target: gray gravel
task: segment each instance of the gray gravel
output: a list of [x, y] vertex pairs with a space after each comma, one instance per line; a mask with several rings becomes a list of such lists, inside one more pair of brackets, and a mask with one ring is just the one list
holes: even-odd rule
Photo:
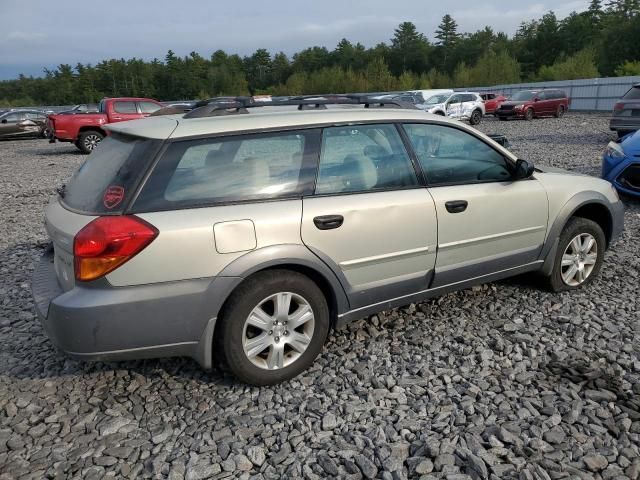
[[[607, 253], [601, 278], [580, 292], [552, 294], [540, 289], [530, 276], [482, 286], [419, 304], [386, 312], [332, 333], [321, 357], [309, 371], [289, 383], [271, 388], [248, 388], [217, 371], [204, 372], [190, 359], [168, 359], [118, 363], [78, 363], [54, 351], [34, 315], [29, 286], [30, 274], [46, 240], [41, 215], [49, 194], [85, 159], [71, 146], [38, 140], [0, 141], [0, 367], [0, 478], [173, 478], [352, 478], [540, 479], [639, 478], [640, 474], [640, 202], [627, 200], [626, 230], [621, 241]], [[607, 129], [607, 116], [573, 114], [561, 120], [547, 119], [530, 122], [484, 121], [481, 130], [508, 135], [514, 151], [526, 159], [598, 175], [601, 151], [613, 136]]]

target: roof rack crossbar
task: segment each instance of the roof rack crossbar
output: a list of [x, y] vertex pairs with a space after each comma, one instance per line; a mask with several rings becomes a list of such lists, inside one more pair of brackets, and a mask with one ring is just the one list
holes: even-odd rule
[[298, 110], [325, 109], [327, 105], [362, 105], [366, 108], [391, 106], [404, 109], [415, 109], [416, 107], [409, 103], [396, 100], [385, 100], [375, 99], [365, 94], [333, 94], [329, 95], [304, 95], [280, 97], [252, 97], [242, 96], [219, 99], [215, 98], [199, 102], [194, 109], [186, 113], [182, 118], [197, 118], [248, 113], [247, 109], [268, 106], [298, 106]]

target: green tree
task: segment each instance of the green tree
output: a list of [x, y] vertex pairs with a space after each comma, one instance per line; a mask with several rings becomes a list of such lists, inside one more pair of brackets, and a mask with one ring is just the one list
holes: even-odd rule
[[391, 43], [389, 66], [391, 71], [396, 75], [400, 75], [402, 72], [409, 71], [420, 73], [426, 70], [430, 48], [429, 42], [424, 35], [418, 32], [414, 24], [410, 22], [402, 22], [395, 30]]

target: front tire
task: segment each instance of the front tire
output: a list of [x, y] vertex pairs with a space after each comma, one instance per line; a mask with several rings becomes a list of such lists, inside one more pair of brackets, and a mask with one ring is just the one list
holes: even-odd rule
[[565, 109], [564, 105], [560, 105], [556, 111], [554, 115], [557, 118], [561, 118], [563, 117], [565, 113]]
[[299, 273], [286, 270], [269, 270], [254, 275], [241, 285], [232, 295], [224, 309], [219, 327], [216, 334], [217, 352], [225, 366], [242, 382], [258, 386], [275, 384], [294, 378], [309, 367], [321, 351], [329, 331], [330, 321], [328, 305], [323, 293], [311, 279]]
[[528, 108], [525, 113], [525, 117], [524, 115], [525, 120], [530, 121], [532, 121], [534, 117], [534, 111], [532, 108]]
[[86, 154], [90, 154], [97, 146], [104, 137], [103, 133], [93, 130], [82, 131], [79, 135], [76, 143], [75, 143], [82, 153]]
[[471, 115], [469, 121], [470, 125], [474, 126], [480, 124], [482, 120], [482, 112], [479, 110], [474, 110]]
[[602, 266], [606, 242], [604, 232], [598, 224], [588, 219], [580, 217], [572, 217], [561, 233], [551, 275], [548, 278], [548, 284], [553, 292], [558, 292], [577, 289], [591, 282], [598, 274]]

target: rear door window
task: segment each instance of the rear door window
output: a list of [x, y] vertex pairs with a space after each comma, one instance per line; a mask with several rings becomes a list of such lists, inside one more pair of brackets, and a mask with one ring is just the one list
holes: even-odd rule
[[113, 133], [105, 138], [75, 173], [67, 185], [63, 193], [62, 204], [70, 209], [90, 214], [114, 214], [121, 213], [136, 189], [137, 184], [161, 144], [161, 141]]
[[311, 192], [317, 163], [319, 131], [313, 130], [296, 131], [191, 140], [174, 142], [168, 147], [143, 188], [134, 206], [136, 212], [196, 207], [216, 204], [298, 197]]
[[138, 113], [135, 102], [131, 101], [115, 101], [114, 104], [114, 111], [118, 113], [129, 114], [134, 114]]
[[161, 106], [155, 103], [151, 102], [146, 102], [142, 101], [144, 102], [138, 102], [138, 104], [142, 113], [153, 113], [161, 108]]
[[352, 192], [363, 192], [411, 187], [418, 184], [414, 169], [395, 125], [357, 125], [351, 126], [324, 128], [322, 150], [315, 194], [332, 194]]

